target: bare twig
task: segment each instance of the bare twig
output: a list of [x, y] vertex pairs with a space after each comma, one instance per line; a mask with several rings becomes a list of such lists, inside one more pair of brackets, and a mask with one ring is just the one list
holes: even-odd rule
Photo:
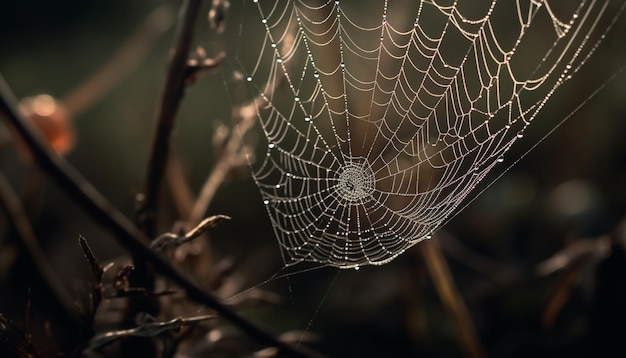
[[89, 263], [90, 269], [94, 278], [95, 282], [101, 286], [103, 276], [104, 274], [104, 270], [97, 259], [93, 253], [86, 240], [81, 234], [79, 237], [79, 245], [80, 245], [85, 257]]
[[185, 85], [189, 86], [195, 83], [201, 74], [201, 73], [217, 68], [221, 62], [225, 59], [226, 56], [224, 52], [219, 53], [213, 58], [207, 58], [206, 53], [202, 47], [198, 47], [196, 51], [196, 58], [188, 59], [187, 66], [187, 71], [185, 75]]
[[242, 119], [232, 132], [226, 146], [217, 163], [205, 182], [191, 211], [188, 221], [193, 226], [202, 219], [207, 211], [209, 206], [212, 201], [217, 190], [224, 180], [226, 176], [234, 166], [242, 165], [241, 140], [239, 133], [244, 133], [252, 126], [253, 122], [252, 117]]
[[193, 240], [206, 232], [209, 228], [213, 228], [223, 221], [231, 218], [224, 215], [216, 215], [205, 219], [198, 225], [184, 235], [180, 235], [172, 233], [166, 233], [158, 237], [151, 243], [150, 247], [157, 251], [161, 251], [168, 246], [176, 247]]
[[584, 239], [578, 240], [560, 250], [549, 258], [541, 262], [535, 267], [534, 272], [537, 276], [547, 276], [576, 264], [581, 261], [586, 261], [594, 257], [600, 257], [610, 253], [611, 244], [609, 236], [593, 239]]
[[105, 271], [93, 253], [86, 240], [81, 234], [79, 237], [79, 244], [90, 267], [94, 281], [92, 288], [90, 297], [91, 299], [91, 311], [87, 314], [86, 318], [88, 321], [88, 327], [86, 328], [92, 329], [98, 307], [102, 301], [103, 293], [103, 282], [102, 284], [103, 276]]
[[[225, 178], [232, 169], [246, 162], [245, 157], [245, 149], [242, 145], [242, 139], [246, 133], [254, 124], [259, 108], [263, 108], [267, 103], [267, 98], [271, 97], [273, 92], [277, 90], [283, 82], [284, 76], [279, 76], [274, 82], [268, 81], [264, 86], [264, 91], [250, 102], [233, 111], [233, 117], [237, 119], [237, 123], [230, 132], [228, 140], [220, 154], [218, 161], [204, 183], [189, 215], [188, 222], [191, 225], [196, 225], [205, 215], [212, 201], [217, 190], [224, 181]], [[296, 38], [294, 34], [295, 28], [292, 28], [283, 41], [283, 49], [290, 49], [294, 44]]]
[[420, 244], [421, 252], [439, 295], [444, 305], [456, 323], [459, 333], [460, 342], [467, 355], [471, 357], [484, 357], [485, 353], [481, 345], [471, 317], [456, 287], [450, 271], [437, 240], [431, 239]]
[[217, 318], [215, 315], [204, 315], [185, 318], [176, 318], [168, 321], [160, 322], [146, 322], [135, 328], [120, 330], [110, 331], [99, 334], [93, 337], [90, 343], [90, 348], [97, 349], [107, 345], [118, 339], [132, 336], [139, 337], [153, 337], [170, 331], [174, 331], [178, 332], [182, 327], [200, 322]]
[[113, 233], [114, 238], [129, 251], [152, 263], [157, 271], [166, 276], [179, 285], [186, 291], [189, 299], [205, 305], [215, 310], [220, 316], [245, 332], [254, 339], [270, 346], [276, 346], [285, 354], [293, 356], [317, 356], [317, 354], [298, 349], [278, 340], [274, 337], [240, 316], [225, 306], [213, 295], [204, 291], [185, 277], [160, 256], [155, 253], [147, 246], [148, 238], [127, 218], [116, 209], [81, 175], [64, 159], [50, 149], [40, 137], [25, 121], [17, 110], [15, 97], [0, 74], [0, 112], [4, 113], [6, 120], [20, 138], [30, 150], [39, 166], [74, 200], [90, 215], [98, 222]]
[[0, 172], [0, 204], [8, 214], [10, 223], [14, 226], [21, 245], [29, 257], [37, 272], [42, 279], [54, 298], [57, 300], [65, 315], [78, 327], [80, 323], [77, 313], [73, 304], [73, 300], [50, 265], [40, 245], [39, 244], [19, 199], [17, 195], [4, 175]]
[[[196, 20], [200, 11], [202, 0], [184, 0], [181, 7], [172, 56], [169, 62], [165, 86], [161, 96], [157, 113], [157, 125], [147, 169], [143, 195], [137, 195], [138, 208], [137, 213], [137, 219], [140, 229], [150, 238], [155, 237], [156, 223], [156, 213], [161, 183], [167, 163], [169, 151], [170, 134], [174, 126], [175, 119], [183, 94], [188, 73], [188, 59]], [[133, 285], [137, 287], [143, 287], [150, 291], [154, 289], [154, 279], [151, 266], [150, 268], [141, 256], [132, 253], [132, 259], [135, 264], [136, 270], [132, 278]], [[157, 301], [152, 297], [146, 296], [131, 300], [126, 315], [126, 325], [132, 324], [137, 313], [144, 311], [154, 315], [158, 314], [159, 306]], [[132, 347], [134, 343], [130, 342], [129, 350], [144, 349], [140, 347]], [[149, 348], [146, 344], [145, 348]]]
[[553, 328], [555, 322], [559, 314], [565, 306], [569, 299], [578, 278], [583, 267], [583, 262], [580, 260], [566, 268], [558, 282], [554, 291], [544, 309], [542, 320], [543, 326], [548, 329]]
[[191, 47], [194, 27], [197, 17], [200, 12], [201, 0], [185, 0], [182, 8], [172, 56], [168, 66], [168, 71], [165, 86], [161, 98], [157, 114], [157, 125], [145, 180], [144, 194], [138, 198], [139, 203], [138, 218], [140, 226], [148, 236], [153, 237], [155, 233], [155, 218], [159, 192], [167, 163], [170, 145], [170, 135], [173, 128], [177, 111], [184, 92], [186, 77], [188, 73], [188, 58]]

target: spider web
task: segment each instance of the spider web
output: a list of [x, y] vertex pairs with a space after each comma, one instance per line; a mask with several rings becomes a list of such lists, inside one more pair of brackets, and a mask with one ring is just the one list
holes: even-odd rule
[[258, 120], [265, 135], [265, 153], [252, 164], [254, 179], [261, 193], [287, 266], [306, 261], [342, 268], [357, 268], [362, 265], [387, 263], [418, 242], [428, 238], [447, 220], [484, 177], [497, 166], [557, 89], [574, 75], [589, 59], [626, 5], [608, 0], [546, 1], [535, 0], [497, 1], [426, 1], [392, 0], [343, 1], [243, 0], [235, 60], [239, 77], [247, 85], [256, 102]]

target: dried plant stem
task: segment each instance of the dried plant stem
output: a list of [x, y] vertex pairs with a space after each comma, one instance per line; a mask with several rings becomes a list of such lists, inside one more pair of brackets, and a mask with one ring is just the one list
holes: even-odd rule
[[[138, 203], [137, 218], [139, 227], [150, 239], [156, 235], [156, 214], [159, 195], [165, 169], [167, 165], [171, 132], [174, 126], [176, 116], [184, 91], [188, 70], [188, 63], [195, 23], [200, 11], [202, 0], [184, 0], [181, 7], [174, 45], [172, 51], [172, 57], [169, 61], [165, 86], [161, 96], [157, 113], [157, 125], [148, 165], [144, 187], [144, 194], [137, 196]], [[132, 257], [136, 270], [130, 278], [133, 286], [141, 287], [151, 291], [154, 287], [154, 280], [152, 269], [143, 258], [133, 253]], [[126, 313], [125, 321], [127, 326], [133, 324], [137, 313], [145, 311], [153, 315], [158, 314], [159, 306], [157, 299], [153, 297], [141, 297], [131, 301]], [[141, 341], [128, 340], [128, 351], [140, 349], [150, 349], [152, 346]]]
[[583, 268], [584, 260], [579, 260], [574, 262], [566, 268], [558, 282], [554, 291], [545, 307], [542, 319], [543, 327], [547, 329], [553, 328], [559, 314], [565, 306], [569, 299], [579, 277], [581, 269]]
[[65, 315], [76, 327], [80, 327], [80, 320], [74, 305], [73, 300], [50, 265], [34, 233], [20, 200], [7, 179], [1, 172], [0, 174], [0, 204], [4, 209], [9, 217], [9, 221], [14, 227], [23, 250], [27, 253], [37, 272], [60, 306], [63, 310]]
[[171, 193], [173, 203], [179, 216], [183, 218], [188, 218], [194, 204], [195, 199], [195, 195], [192, 191], [185, 175], [185, 168], [179, 157], [173, 152], [166, 170], [166, 176], [167, 186]]
[[[202, 220], [208, 209], [212, 201], [217, 190], [223, 182], [227, 174], [235, 167], [242, 164], [245, 153], [242, 153], [243, 138], [246, 133], [254, 124], [259, 108], [263, 108], [267, 103], [266, 98], [271, 97], [274, 91], [280, 87], [283, 82], [283, 77], [281, 76], [272, 82], [267, 82], [264, 86], [263, 94], [258, 96], [252, 101], [233, 111], [233, 117], [239, 120], [230, 132], [229, 138], [220, 155], [218, 161], [204, 183], [188, 217], [188, 222], [191, 226], [195, 226]], [[294, 46], [295, 36], [295, 28], [292, 28], [288, 34], [283, 40], [283, 49], [289, 49]]]
[[301, 357], [311, 357], [319, 355], [292, 346], [281, 341], [240, 316], [224, 305], [213, 295], [203, 290], [184, 276], [160, 256], [147, 247], [148, 237], [142, 232], [126, 217], [116, 209], [81, 175], [66, 161], [52, 150], [30, 126], [22, 117], [17, 110], [16, 100], [2, 76], [0, 74], [0, 112], [4, 114], [9, 125], [30, 150], [35, 160], [44, 171], [75, 201], [90, 215], [112, 233], [114, 238], [123, 246], [136, 256], [141, 257], [152, 264], [156, 270], [183, 288], [187, 293], [189, 299], [205, 305], [213, 310], [222, 317], [246, 333], [252, 338], [267, 345], [276, 347], [286, 355]]
[[172, 55], [168, 67], [166, 82], [161, 98], [157, 114], [157, 125], [148, 165], [145, 183], [144, 193], [139, 202], [138, 218], [141, 229], [150, 237], [155, 237], [155, 220], [158, 197], [167, 164], [170, 147], [170, 138], [179, 106], [184, 93], [185, 83], [188, 73], [188, 58], [191, 47], [195, 23], [200, 11], [202, 0], [185, 0], [182, 7]]
[[188, 221], [193, 226], [200, 222], [206, 214], [209, 206], [212, 201], [217, 190], [223, 182], [226, 176], [232, 168], [241, 165], [243, 160], [242, 145], [242, 140], [241, 136], [253, 125], [253, 117], [248, 117], [241, 120], [231, 132], [227, 143], [215, 166], [205, 182], [191, 210]]
[[469, 357], [484, 357], [485, 353], [481, 345], [471, 317], [463, 300], [456, 287], [445, 258], [439, 245], [438, 240], [432, 239], [420, 243], [421, 252], [439, 295], [445, 307], [456, 323], [459, 335], [461, 346]]

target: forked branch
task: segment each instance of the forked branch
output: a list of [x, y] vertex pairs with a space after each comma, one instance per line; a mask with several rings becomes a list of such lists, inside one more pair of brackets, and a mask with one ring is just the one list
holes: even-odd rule
[[193, 31], [197, 17], [200, 12], [202, 0], [185, 0], [181, 13], [171, 60], [169, 61], [166, 82], [161, 97], [157, 114], [157, 125], [148, 165], [143, 196], [139, 200], [138, 218], [140, 226], [147, 235], [152, 237], [155, 233], [155, 219], [158, 196], [162, 183], [170, 148], [170, 138], [179, 106], [184, 93], [186, 79], [189, 74], [188, 59], [193, 37]]

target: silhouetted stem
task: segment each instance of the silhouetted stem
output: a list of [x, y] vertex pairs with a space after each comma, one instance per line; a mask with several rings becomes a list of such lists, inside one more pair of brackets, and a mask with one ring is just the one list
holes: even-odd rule
[[432, 278], [438, 293], [446, 309], [455, 322], [458, 330], [460, 343], [468, 356], [473, 358], [484, 357], [485, 353], [481, 345], [472, 320], [470, 315], [464, 302], [456, 287], [445, 258], [440, 248], [438, 240], [434, 239], [424, 241], [420, 244], [421, 252], [431, 277]]
[[117, 241], [134, 255], [139, 256], [153, 264], [156, 270], [180, 286], [187, 292], [187, 296], [192, 300], [205, 305], [214, 310], [222, 317], [246, 333], [252, 338], [267, 345], [276, 347], [285, 354], [290, 356], [311, 357], [319, 355], [299, 349], [280, 341], [225, 306], [213, 295], [203, 290], [185, 277], [160, 256], [151, 250], [146, 244], [149, 240], [147, 236], [136, 227], [130, 220], [117, 210], [81, 175], [68, 162], [53, 151], [30, 126], [22, 117], [17, 110], [16, 101], [2, 75], [0, 75], [0, 112], [4, 113], [7, 121], [10, 126], [30, 150], [35, 160], [44, 171], [74, 200], [90, 215], [107, 229], [111, 231]]
[[188, 58], [191, 47], [194, 27], [197, 17], [200, 12], [201, 0], [186, 0], [182, 6], [172, 57], [168, 66], [166, 82], [161, 97], [157, 114], [157, 123], [146, 175], [144, 192], [139, 203], [138, 218], [141, 229], [150, 237], [155, 237], [155, 219], [159, 193], [167, 164], [170, 147], [170, 139], [179, 105], [184, 93], [185, 83], [188, 73]]
[[[175, 119], [183, 93], [188, 70], [187, 64], [193, 36], [194, 27], [203, 0], [184, 0], [180, 11], [175, 39], [170, 60], [168, 66], [166, 81], [157, 112], [157, 125], [147, 169], [143, 195], [137, 195], [138, 202], [137, 221], [140, 228], [150, 239], [155, 236], [156, 213], [160, 189], [168, 157], [171, 132], [174, 126]], [[132, 257], [135, 267], [135, 271], [131, 277], [131, 285], [141, 287], [151, 291], [154, 287], [154, 279], [152, 270], [141, 257], [133, 253]], [[157, 316], [159, 308], [158, 301], [153, 297], [140, 297], [131, 301], [126, 314], [126, 325], [133, 324], [137, 313], [144, 311]], [[147, 349], [151, 348], [146, 345], [144, 347], [136, 346], [134, 342], [129, 341], [130, 347], [126, 350]]]

